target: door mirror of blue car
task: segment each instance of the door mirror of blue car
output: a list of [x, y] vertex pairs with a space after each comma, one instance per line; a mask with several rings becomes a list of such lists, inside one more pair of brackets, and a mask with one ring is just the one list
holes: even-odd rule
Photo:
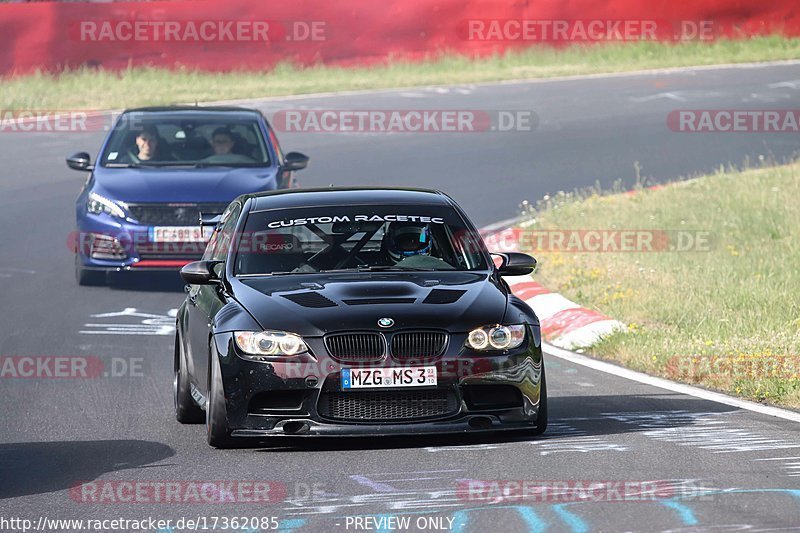
[[493, 255], [500, 257], [502, 261], [498, 267], [498, 273], [502, 276], [519, 276], [531, 274], [535, 270], [537, 263], [536, 259], [529, 255], [516, 252], [510, 252], [508, 253], [498, 253]]
[[197, 285], [207, 285], [216, 284], [221, 281], [220, 271], [216, 266], [222, 264], [220, 261], [196, 261], [187, 264], [181, 269], [180, 274], [184, 281], [190, 284]]
[[310, 158], [302, 153], [296, 152], [291, 152], [286, 154], [284, 158], [284, 163], [282, 169], [286, 171], [298, 171], [304, 169], [308, 164]]
[[91, 164], [91, 160], [89, 154], [85, 152], [80, 152], [72, 155], [65, 160], [69, 168], [76, 170], [83, 171], [90, 171], [94, 169], [94, 165]]

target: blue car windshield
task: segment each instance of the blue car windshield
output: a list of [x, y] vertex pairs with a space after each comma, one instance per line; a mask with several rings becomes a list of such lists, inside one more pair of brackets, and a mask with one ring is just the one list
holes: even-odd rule
[[349, 271], [425, 270], [430, 271], [487, 270], [486, 251], [480, 236], [468, 227], [456, 211], [452, 208], [409, 205], [351, 205], [251, 212], [248, 216], [243, 233], [232, 239], [236, 245], [235, 274], [239, 276]]
[[232, 117], [219, 113], [214, 116], [205, 115], [179, 116], [179, 114], [133, 113], [123, 115], [114, 128], [100, 160], [101, 166], [111, 168], [158, 166], [191, 166], [195, 167], [218, 166], [235, 167], [270, 166], [270, 159], [267, 144], [256, 117]]

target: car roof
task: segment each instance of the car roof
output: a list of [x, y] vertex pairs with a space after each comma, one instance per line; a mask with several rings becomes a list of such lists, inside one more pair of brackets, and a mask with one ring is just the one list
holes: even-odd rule
[[243, 200], [250, 199], [254, 200], [249, 212], [278, 209], [340, 205], [393, 204], [406, 204], [436, 206], [453, 206], [455, 202], [439, 190], [416, 188], [364, 187], [329, 187], [325, 188], [293, 189], [273, 191], [244, 195], [239, 198]]
[[206, 107], [196, 106], [176, 105], [174, 106], [155, 106], [126, 109], [123, 114], [133, 113], [176, 114], [194, 114], [201, 115], [211, 113], [240, 114], [241, 115], [262, 115], [258, 110], [232, 106], [210, 106]]

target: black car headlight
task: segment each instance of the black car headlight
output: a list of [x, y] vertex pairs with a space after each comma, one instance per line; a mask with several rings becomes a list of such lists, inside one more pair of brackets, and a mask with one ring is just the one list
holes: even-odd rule
[[474, 329], [469, 334], [466, 342], [466, 346], [477, 351], [490, 351], [507, 350], [517, 348], [524, 342], [526, 333], [526, 327], [523, 323], [522, 325], [500, 325], [488, 326]]
[[234, 332], [234, 337], [237, 347], [247, 356], [254, 356], [254, 358], [266, 356], [292, 356], [307, 352], [308, 348], [302, 337], [293, 333], [278, 331], [264, 331], [260, 332], [244, 331]]

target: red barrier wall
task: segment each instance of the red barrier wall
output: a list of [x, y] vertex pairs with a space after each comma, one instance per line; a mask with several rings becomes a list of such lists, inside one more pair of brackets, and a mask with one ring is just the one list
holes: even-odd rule
[[[714, 36], [741, 37], [776, 32], [792, 36], [800, 36], [800, 11], [797, 0], [704, 0], [684, 3], [673, 0], [511, 0], [506, 2], [465, 0], [385, 0], [379, 3], [365, 0], [295, 0], [275, 2], [236, 0], [182, 0], [153, 2], [0, 4], [0, 74], [9, 75], [90, 65], [119, 70], [130, 65], [149, 65], [172, 68], [180, 66], [216, 71], [268, 68], [283, 60], [301, 64], [365, 64], [397, 57], [416, 59], [443, 50], [479, 56], [511, 48], [541, 44], [542, 39], [468, 39], [470, 21], [544, 20], [549, 21], [658, 20], [658, 40], [672, 39], [671, 29], [683, 21], [712, 21]], [[102, 37], [102, 27], [122, 31], [136, 21], [140, 24], [155, 21], [186, 24], [218, 21], [268, 25], [267, 40], [228, 39], [167, 41], [155, 38], [152, 31], [143, 39], [121, 40]], [[304, 39], [303, 31], [322, 28], [322, 39]], [[566, 39], [543, 39], [552, 44], [562, 44]], [[85, 31], [95, 23], [96, 32]]]

